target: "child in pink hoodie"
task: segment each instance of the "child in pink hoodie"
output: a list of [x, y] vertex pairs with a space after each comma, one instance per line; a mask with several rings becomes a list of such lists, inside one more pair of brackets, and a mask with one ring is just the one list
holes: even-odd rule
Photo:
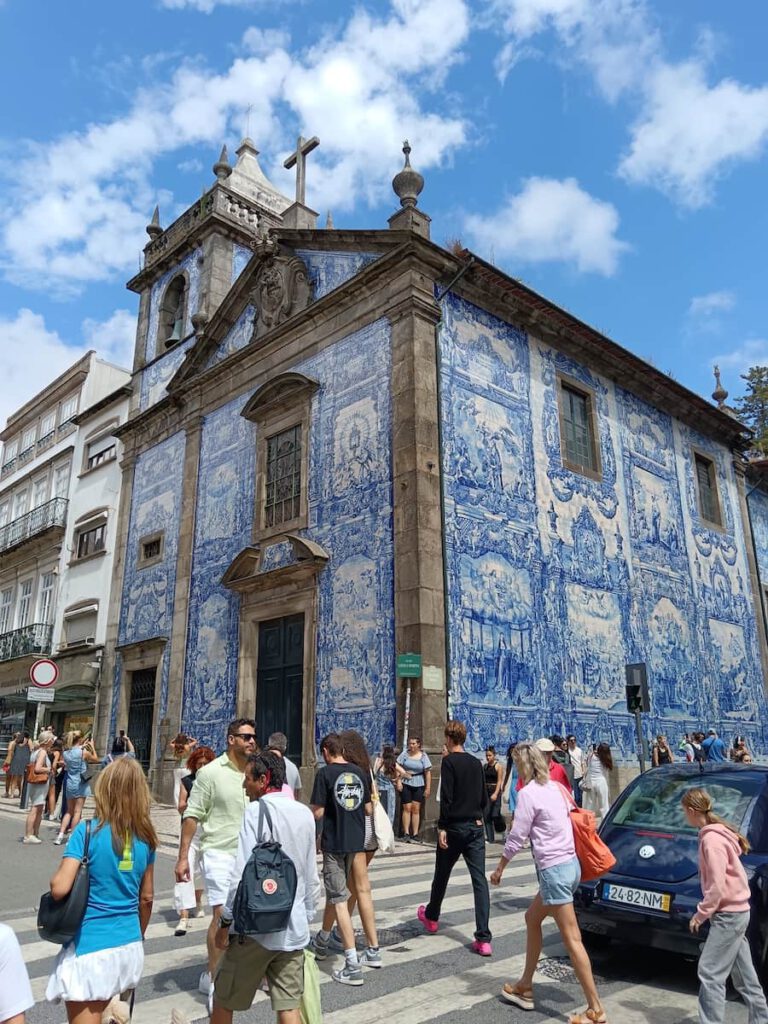
[[697, 934], [702, 923], [709, 920], [710, 929], [698, 962], [699, 992], [699, 1017], [701, 1024], [724, 1024], [726, 1009], [726, 984], [729, 976], [748, 1008], [749, 1024], [768, 1024], [768, 1006], [754, 967], [746, 934], [750, 916], [750, 891], [748, 881], [740, 857], [749, 851], [749, 843], [737, 830], [713, 813], [711, 797], [704, 789], [694, 788], [684, 794], [682, 804], [688, 823], [699, 830], [699, 872], [703, 897], [690, 921], [690, 930]]

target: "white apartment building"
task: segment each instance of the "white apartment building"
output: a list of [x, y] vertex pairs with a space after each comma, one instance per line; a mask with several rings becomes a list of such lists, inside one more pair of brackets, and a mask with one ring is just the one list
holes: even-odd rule
[[113, 431], [127, 419], [130, 392], [130, 373], [103, 360], [90, 351], [10, 417], [0, 436], [2, 451], [0, 458], [0, 752], [5, 748], [12, 731], [34, 727], [38, 704], [27, 700], [30, 666], [39, 657], [52, 657], [59, 669], [52, 702], [44, 704], [43, 722], [52, 724], [56, 731], [91, 727], [99, 684], [113, 563], [121, 478], [119, 463], [120, 445]]

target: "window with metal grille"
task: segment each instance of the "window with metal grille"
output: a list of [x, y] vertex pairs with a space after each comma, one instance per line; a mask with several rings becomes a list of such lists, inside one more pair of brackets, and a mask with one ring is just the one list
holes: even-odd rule
[[722, 526], [722, 519], [717, 489], [715, 466], [713, 460], [695, 452], [695, 467], [699, 508], [699, 513], [703, 519], [718, 526]]
[[161, 539], [157, 538], [143, 544], [142, 549], [142, 554], [143, 560], [148, 560], [157, 557], [161, 554]]
[[569, 468], [577, 470], [585, 469], [595, 473], [599, 472], [599, 466], [592, 411], [592, 400], [589, 394], [561, 382], [560, 410], [561, 422], [561, 435], [563, 447], [563, 460]]
[[99, 524], [88, 529], [80, 531], [77, 536], [77, 560], [105, 550], [106, 521]]
[[20, 593], [18, 607], [18, 618], [17, 623], [19, 629], [31, 623], [33, 580], [28, 578], [22, 582], [20, 586]]
[[301, 484], [301, 426], [297, 425], [267, 439], [267, 452], [265, 506], [265, 526], [270, 527], [292, 520], [300, 515]]

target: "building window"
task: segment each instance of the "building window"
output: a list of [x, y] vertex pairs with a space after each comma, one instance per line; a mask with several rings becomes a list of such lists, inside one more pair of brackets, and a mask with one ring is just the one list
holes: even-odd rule
[[21, 455], [34, 448], [36, 437], [36, 427], [34, 426], [28, 428], [23, 432], [21, 444]]
[[110, 435], [88, 445], [86, 465], [87, 470], [93, 469], [100, 465], [114, 460], [117, 455], [117, 442], [115, 438]]
[[19, 596], [17, 624], [18, 628], [22, 628], [31, 623], [33, 580], [28, 578], [21, 583]]
[[28, 511], [28, 505], [29, 493], [26, 488], [14, 494], [14, 519], [18, 519]]
[[10, 502], [4, 502], [0, 507], [0, 527], [5, 526], [9, 521], [10, 506]]
[[106, 521], [102, 521], [95, 525], [82, 529], [77, 532], [76, 539], [76, 560], [83, 559], [93, 555], [101, 553], [105, 550], [106, 533]]
[[53, 433], [55, 429], [56, 419], [56, 415], [55, 411], [47, 414], [42, 418], [40, 430], [40, 442], [47, 440]]
[[0, 593], [0, 635], [10, 631], [12, 622], [13, 602], [13, 587], [2, 590]]
[[713, 460], [695, 451], [694, 455], [699, 513], [702, 519], [713, 525], [722, 527], [722, 518], [719, 499], [718, 495], [715, 464]]
[[138, 564], [139, 568], [145, 568], [158, 563], [162, 561], [164, 554], [164, 533], [163, 531], [147, 536], [141, 538], [139, 542], [139, 553]]
[[601, 472], [597, 440], [593, 396], [590, 392], [560, 378], [559, 385], [559, 403], [561, 446], [563, 466], [573, 471], [593, 477], [599, 476]]
[[67, 647], [81, 646], [95, 643], [98, 609], [98, 604], [92, 603], [64, 613], [63, 632], [64, 633], [62, 646]]
[[14, 467], [16, 458], [18, 451], [18, 441], [14, 439], [14, 441], [7, 443], [4, 448], [2, 464], [2, 470], [5, 474], [11, 472]]
[[184, 335], [184, 322], [186, 287], [186, 282], [183, 275], [178, 275], [170, 283], [165, 293], [161, 304], [158, 330], [160, 343], [158, 354], [162, 352], [164, 348], [169, 348], [181, 341]]
[[46, 503], [48, 495], [48, 477], [35, 480], [33, 487], [33, 508], [37, 508]]
[[267, 439], [265, 496], [264, 511], [265, 524], [267, 528], [296, 519], [300, 513], [301, 485], [301, 425], [296, 425]]
[[54, 474], [54, 480], [53, 497], [67, 497], [69, 492], [69, 488], [71, 468], [70, 464], [68, 463], [56, 467]]
[[73, 395], [62, 402], [60, 409], [59, 425], [62, 426], [71, 420], [77, 414], [78, 400], [78, 395]]
[[55, 582], [55, 574], [51, 571], [42, 575], [40, 584], [38, 604], [39, 608], [37, 621], [42, 624], [51, 625], [53, 620], [52, 614], [53, 610], [53, 601]]

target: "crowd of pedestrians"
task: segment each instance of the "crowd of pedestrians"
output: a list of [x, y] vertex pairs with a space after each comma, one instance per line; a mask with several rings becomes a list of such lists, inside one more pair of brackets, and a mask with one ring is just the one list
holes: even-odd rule
[[[379, 846], [373, 804], [379, 800], [393, 824], [399, 796], [404, 840], [417, 840], [434, 769], [417, 736], [400, 755], [388, 745], [372, 760], [361, 735], [353, 730], [329, 734], [319, 743], [322, 759], [307, 807], [301, 800], [301, 773], [288, 756], [286, 735], [274, 732], [260, 751], [254, 720], [240, 717], [229, 724], [222, 754], [181, 733], [172, 743], [180, 754], [177, 805], [181, 821], [174, 904], [179, 915], [175, 935], [186, 935], [192, 916], [204, 917], [203, 894], [212, 911], [207, 931], [207, 962], [198, 987], [207, 997], [212, 1024], [231, 1024], [234, 1012], [247, 1010], [260, 986], [267, 990], [280, 1024], [299, 1024], [308, 950], [319, 960], [340, 953], [343, 962], [330, 976], [341, 985], [363, 986], [365, 969], [383, 966], [368, 867]], [[503, 762], [489, 745], [482, 760], [464, 749], [467, 728], [459, 721], [447, 722], [440, 772], [435, 868], [428, 901], [417, 908], [417, 917], [429, 935], [439, 931], [442, 907], [455, 863], [463, 858], [471, 880], [476, 918], [470, 950], [481, 957], [493, 956], [489, 884], [500, 885], [509, 860], [530, 847], [540, 888], [526, 912], [526, 956], [521, 975], [503, 985], [502, 998], [525, 1011], [536, 1009], [534, 976], [542, 947], [542, 923], [553, 917], [584, 994], [587, 1008], [570, 1016], [570, 1024], [605, 1024], [606, 1017], [574, 911], [573, 897], [582, 876], [570, 816], [579, 803], [599, 817], [607, 812], [613, 765], [609, 744], [597, 742], [585, 754], [572, 734], [510, 744]], [[64, 1000], [70, 1023], [97, 1024], [113, 996], [136, 987], [143, 968], [142, 938], [151, 915], [156, 834], [149, 816], [150, 796], [144, 773], [124, 732], [116, 739], [94, 786], [95, 814], [89, 822], [81, 821], [83, 802], [90, 793], [88, 771], [100, 759], [89, 739], [76, 732], [60, 743], [48, 729], [35, 742], [22, 735], [8, 757], [26, 779], [29, 808], [23, 842], [37, 841], [43, 811], [50, 813], [58, 776], [62, 776], [63, 821], [55, 842], [69, 841], [50, 888], [55, 899], [67, 896], [87, 849], [92, 879], [88, 907], [75, 940], [62, 948], [45, 992], [50, 1001]], [[711, 925], [699, 965], [701, 1021], [722, 1022], [728, 976], [749, 1006], [751, 1023], [768, 1024], [768, 1012], [745, 937], [749, 919], [749, 888], [740, 859], [748, 848], [745, 838], [716, 815], [706, 790], [689, 789], [681, 805], [689, 824], [700, 830], [700, 870], [703, 898], [689, 926], [696, 932], [705, 920]], [[288, 858], [295, 880], [284, 923], [278, 929], [245, 931], [238, 909], [239, 887], [259, 846], [266, 843]], [[735, 737], [731, 749], [713, 731], [686, 735], [676, 756], [688, 760], [750, 762], [744, 737]], [[676, 758], [665, 735], [658, 735], [651, 752], [654, 767], [672, 763]], [[486, 848], [498, 839], [503, 844], [496, 868], [486, 877]], [[0, 931], [0, 954], [13, 962], [15, 938]], [[353, 913], [359, 914], [366, 945], [357, 952]], [[324, 892], [321, 926], [310, 932]]]

